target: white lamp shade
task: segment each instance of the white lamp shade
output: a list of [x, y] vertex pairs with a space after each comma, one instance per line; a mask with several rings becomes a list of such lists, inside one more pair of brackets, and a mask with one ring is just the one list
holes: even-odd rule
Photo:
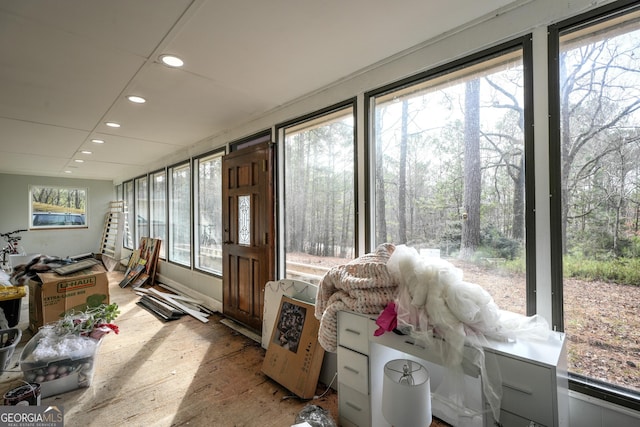
[[[382, 406], [382, 413], [386, 420], [395, 427], [410, 427], [429, 426], [432, 421], [430, 386], [430, 381], [427, 369], [417, 362], [403, 359], [396, 359], [386, 363], [384, 367]], [[413, 378], [412, 385], [407, 380], [405, 372], [409, 372]]]

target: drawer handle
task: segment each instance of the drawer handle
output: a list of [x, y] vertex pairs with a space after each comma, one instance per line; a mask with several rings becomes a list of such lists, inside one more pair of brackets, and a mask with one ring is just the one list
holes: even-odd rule
[[356, 334], [354, 335], [359, 335], [361, 334], [360, 331], [355, 330], [348, 328], [346, 328], [345, 331], [351, 333]]
[[424, 350], [426, 348], [425, 346], [415, 342], [416, 341], [405, 340], [405, 344], [408, 344], [421, 349]]
[[503, 386], [508, 388], [525, 394], [532, 395], [533, 395], [533, 391], [532, 391], [529, 389], [524, 388], [511, 384], [503, 382], [502, 384]]
[[361, 412], [362, 408], [348, 401], [347, 400], [346, 405], [349, 406], [354, 409]]
[[344, 366], [344, 369], [353, 373], [358, 374], [359, 374], [359, 370], [357, 370], [349, 366]]

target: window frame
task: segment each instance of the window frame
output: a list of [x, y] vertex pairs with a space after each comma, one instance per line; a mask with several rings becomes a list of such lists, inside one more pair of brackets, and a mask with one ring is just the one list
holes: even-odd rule
[[[220, 271], [216, 270], [209, 270], [201, 267], [199, 262], [200, 248], [200, 235], [199, 231], [200, 223], [200, 164], [202, 160], [215, 159], [220, 159], [221, 164], [220, 189], [220, 200], [216, 201], [220, 204], [220, 210], [222, 216], [222, 164], [223, 158], [226, 154], [226, 147], [222, 147], [202, 154], [193, 158], [192, 165], [192, 177], [193, 181], [192, 186], [193, 214], [192, 221], [193, 225], [192, 236], [193, 267], [197, 272], [222, 278], [222, 254], [221, 257], [221, 267]], [[219, 237], [220, 243], [220, 249], [222, 252], [222, 231]], [[222, 217], [221, 219], [221, 228], [222, 226]]]
[[[167, 234], [167, 261], [173, 264], [178, 265], [189, 269], [193, 269], [193, 180], [192, 182], [193, 170], [192, 159], [189, 159], [167, 167], [167, 209], [168, 207], [167, 224], [168, 229]], [[174, 238], [173, 229], [173, 204], [175, 200], [172, 187], [174, 182], [173, 175], [173, 171], [183, 168], [187, 169], [190, 175], [187, 180], [189, 187], [188, 191], [189, 219], [189, 223], [187, 227], [189, 234], [188, 240], [189, 244], [189, 250], [188, 263], [182, 262], [173, 256], [173, 242]]]
[[[548, 27], [548, 72], [549, 150], [550, 214], [552, 310], [553, 324], [558, 331], [564, 331], [563, 265], [562, 220], [561, 143], [560, 108], [560, 72], [559, 68], [560, 38], [562, 33], [574, 31], [611, 18], [640, 10], [640, 4], [633, 0], [621, 0], [559, 22]], [[640, 412], [640, 393], [631, 392], [623, 387], [579, 374], [568, 372], [569, 390], [616, 404]]]
[[525, 307], [527, 317], [537, 313], [536, 290], [536, 238], [535, 193], [534, 134], [533, 85], [533, 56], [532, 33], [519, 37], [469, 55], [465, 57], [369, 91], [364, 94], [365, 120], [364, 124], [366, 145], [365, 144], [366, 171], [365, 191], [367, 208], [365, 221], [367, 233], [365, 237], [366, 248], [370, 252], [375, 249], [375, 147], [372, 141], [375, 109], [374, 102], [375, 98], [420, 84], [472, 66], [511, 51], [522, 50], [523, 76], [524, 139], [525, 171], [525, 234], [526, 296]]
[[354, 204], [353, 233], [354, 257], [360, 256], [360, 245], [359, 232], [360, 212], [358, 208], [359, 186], [359, 175], [358, 158], [359, 154], [358, 135], [358, 107], [357, 98], [354, 97], [321, 109], [275, 125], [276, 142], [278, 147], [278, 159], [277, 176], [275, 189], [279, 202], [276, 209], [277, 231], [276, 251], [277, 257], [276, 273], [279, 278], [286, 278], [286, 226], [284, 213], [286, 197], [285, 179], [286, 175], [285, 164], [285, 146], [286, 130], [337, 112], [351, 108], [353, 116], [353, 145], [354, 151], [353, 168], [353, 190]]
[[[135, 220], [134, 231], [134, 243], [137, 250], [138, 243], [142, 237], [150, 237], [148, 236], [142, 236], [142, 230], [140, 230], [140, 220], [141, 214], [147, 218], [147, 234], [149, 234], [149, 177], [147, 174], [134, 178], [134, 216]], [[142, 184], [146, 185], [146, 197], [147, 207], [143, 213], [142, 210], [140, 204], [142, 200], [140, 196], [141, 188]]]
[[[134, 246], [136, 245], [134, 231], [134, 221], [132, 221], [135, 217], [134, 207], [135, 205], [135, 184], [133, 179], [122, 182], [123, 196], [123, 200], [125, 203], [125, 221], [123, 235], [123, 247], [126, 249], [133, 250], [137, 249]], [[131, 200], [129, 200], [129, 196], [131, 196]]]
[[[167, 252], [168, 244], [167, 246], [168, 222], [168, 204], [167, 191], [168, 181], [166, 168], [163, 168], [149, 173], [149, 215], [150, 227], [149, 234], [154, 234], [151, 225], [158, 219], [154, 215], [155, 211], [153, 207], [155, 203], [151, 203], [154, 199], [154, 178], [160, 174], [164, 174], [164, 203], [160, 210], [164, 213], [162, 219], [164, 223], [164, 235], [161, 241], [161, 246], [159, 254], [159, 258], [163, 260], [167, 260]], [[154, 239], [158, 237], [150, 236]]]

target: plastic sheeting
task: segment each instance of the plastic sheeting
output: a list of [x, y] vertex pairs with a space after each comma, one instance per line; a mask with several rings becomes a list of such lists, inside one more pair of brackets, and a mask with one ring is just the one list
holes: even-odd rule
[[527, 317], [500, 310], [489, 293], [479, 285], [463, 281], [463, 272], [444, 259], [432, 257], [421, 257], [415, 249], [399, 244], [388, 261], [387, 266], [390, 275], [398, 282], [399, 288], [396, 303], [398, 329], [422, 341], [427, 345], [435, 339], [443, 340], [445, 345], [436, 348], [442, 348], [442, 358], [451, 372], [434, 392], [451, 402], [452, 407], [465, 408], [462, 364], [465, 345], [476, 349], [477, 356], [472, 362], [480, 371], [483, 378], [483, 392], [495, 419], [499, 421], [501, 394], [501, 381], [499, 367], [489, 358], [485, 357], [483, 348], [488, 339], [501, 340], [524, 338], [535, 338], [546, 339], [550, 331], [547, 322], [539, 316]]

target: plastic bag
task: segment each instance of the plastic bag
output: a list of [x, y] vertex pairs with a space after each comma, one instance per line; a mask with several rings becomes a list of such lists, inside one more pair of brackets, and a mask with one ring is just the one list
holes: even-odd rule
[[307, 405], [298, 413], [295, 420], [296, 424], [306, 422], [313, 427], [337, 427], [336, 423], [331, 416], [330, 412], [323, 408], [319, 406], [315, 405]]

